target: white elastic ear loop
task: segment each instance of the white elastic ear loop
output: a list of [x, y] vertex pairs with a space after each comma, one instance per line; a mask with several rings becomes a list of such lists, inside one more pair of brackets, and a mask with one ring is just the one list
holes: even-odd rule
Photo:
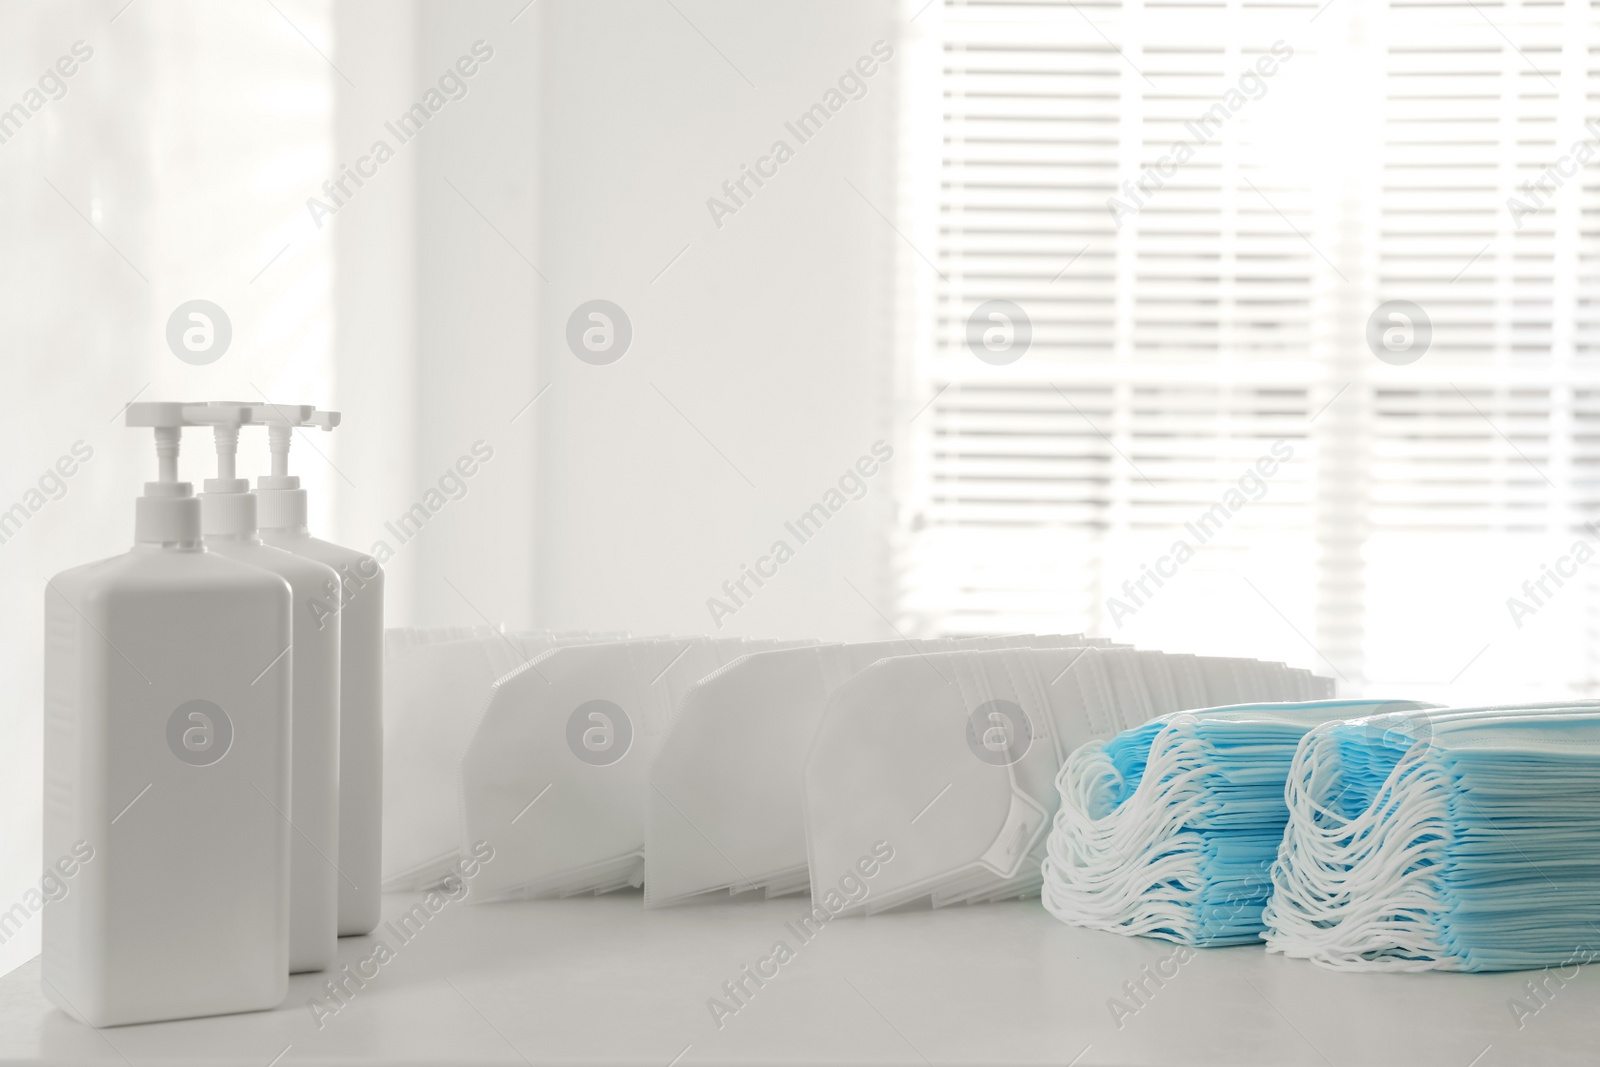
[[1362, 838], [1371, 828], [1390, 816], [1389, 801], [1394, 796], [1399, 779], [1410, 765], [1402, 758], [1375, 793], [1373, 803], [1365, 810], [1349, 818], [1319, 799], [1331, 793], [1337, 798], [1349, 785], [1334, 791], [1347, 777], [1340, 763], [1338, 740], [1333, 730], [1320, 728], [1308, 735], [1297, 752], [1286, 786], [1286, 798], [1291, 826], [1304, 848], [1313, 855], [1342, 860], [1346, 849]]
[[1176, 716], [1153, 737], [1140, 782], [1131, 796], [1099, 820], [1089, 816], [1090, 811], [1103, 809], [1106, 795], [1120, 792], [1125, 780], [1097, 741], [1081, 747], [1065, 762], [1057, 783], [1063, 800], [1047, 845], [1041, 894], [1047, 909], [1066, 921], [1129, 933], [1175, 931], [1192, 938], [1197, 924], [1199, 893], [1202, 887], [1200, 835], [1182, 828], [1204, 809], [1209, 799], [1197, 783], [1210, 771], [1193, 735], [1194, 716]]
[[[1069, 759], [1057, 781], [1062, 800], [1054, 825], [1068, 840], [1092, 842], [1098, 850], [1120, 851], [1127, 856], [1148, 846], [1159, 833], [1159, 825], [1151, 823], [1146, 813], [1152, 809], [1169, 807], [1171, 793], [1198, 794], [1192, 787], [1198, 773], [1182, 768], [1179, 748], [1163, 743], [1169, 732], [1164, 729], [1157, 737], [1138, 787], [1114, 810], [1102, 818], [1094, 819], [1089, 812], [1102, 808], [1105, 795], [1120, 792], [1124, 779], [1098, 742], [1079, 748]], [[1169, 820], [1175, 816], [1169, 811], [1163, 811]]]
[[[1275, 881], [1289, 900], [1297, 900], [1304, 906], [1342, 894], [1334, 888], [1374, 845], [1374, 828], [1388, 825], [1398, 796], [1394, 788], [1404, 769], [1398, 765], [1371, 807], [1349, 820], [1315, 800], [1339, 782], [1338, 775], [1324, 775], [1329, 763], [1325, 749], [1332, 749], [1336, 741], [1325, 732], [1308, 738], [1299, 752], [1285, 792], [1290, 814]], [[1306, 783], [1321, 779], [1321, 788], [1308, 787]]]
[[1269, 950], [1310, 958], [1329, 966], [1357, 970], [1419, 969], [1418, 958], [1437, 959], [1446, 954], [1436, 921], [1445, 904], [1438, 879], [1451, 833], [1448, 823], [1449, 783], [1439, 771], [1430, 746], [1415, 743], [1392, 769], [1370, 808], [1348, 821], [1312, 799], [1326, 790], [1309, 788], [1326, 754], [1318, 750], [1336, 742], [1331, 730], [1309, 739], [1298, 755], [1287, 793], [1292, 816], [1274, 871], [1274, 891], [1266, 912]]
[[1291, 818], [1302, 857], [1333, 874], [1360, 864], [1394, 832], [1415, 820], [1425, 797], [1413, 780], [1422, 777], [1433, 777], [1423, 765], [1428, 750], [1417, 746], [1398, 762], [1370, 807], [1337, 828], [1318, 827], [1314, 819], [1325, 815], [1331, 822], [1337, 816], [1320, 807], [1307, 818], [1305, 808], [1291, 808]]

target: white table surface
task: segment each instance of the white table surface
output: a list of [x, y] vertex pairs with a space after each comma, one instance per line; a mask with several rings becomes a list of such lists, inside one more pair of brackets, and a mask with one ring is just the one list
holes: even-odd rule
[[[1450, 1067], [1600, 1063], [1600, 973], [1591, 965], [1559, 988], [1552, 978], [1547, 1003], [1520, 1028], [1507, 1003], [1535, 973], [1383, 975], [1335, 973], [1249, 947], [1200, 951], [1118, 1027], [1107, 1002], [1176, 946], [1063, 926], [1032, 901], [836, 920], [803, 946], [784, 924], [804, 913], [809, 898], [745, 899], [645, 912], [638, 892], [595, 898], [445, 908], [407, 945], [387, 936], [396, 956], [319, 1030], [306, 1004], [327, 974], [295, 976], [285, 1005], [273, 1011], [93, 1031], [50, 1007], [39, 989], [37, 959], [0, 980], [0, 1063], [233, 1063], [258, 1067], [342, 1063], [467, 1064], [622, 1063], [689, 1067], [704, 1063], [842, 1064], [1271, 1064], [1340, 1067], [1388, 1062]], [[741, 967], [769, 954], [780, 938], [797, 953], [719, 1030], [705, 1004]], [[372, 954], [372, 938], [346, 938], [340, 942], [341, 964]], [[413, 904], [417, 895], [392, 895], [383, 902], [386, 920]]]

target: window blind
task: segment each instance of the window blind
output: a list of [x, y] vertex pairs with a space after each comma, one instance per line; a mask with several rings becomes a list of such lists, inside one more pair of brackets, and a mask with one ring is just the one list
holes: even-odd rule
[[[1017, 3], [944, 0], [924, 12], [923, 118], [912, 120], [910, 233], [926, 257], [914, 358], [916, 479], [900, 567], [902, 614], [922, 632], [983, 633], [1080, 629], [1155, 647], [1282, 658], [1338, 677], [1345, 688], [1429, 694], [1589, 690], [1593, 677], [1599, 565], [1561, 564], [1600, 516], [1600, 402], [1595, 317], [1597, 182], [1582, 145], [1596, 144], [1595, 9], [1582, 3]], [[1026, 352], [976, 352], [995, 306], [1019, 308]], [[1380, 312], [1372, 340], [1368, 319], [1395, 300], [1420, 307], [1423, 319]], [[1421, 358], [1383, 348], [1384, 329], [1396, 341], [1427, 339]]]

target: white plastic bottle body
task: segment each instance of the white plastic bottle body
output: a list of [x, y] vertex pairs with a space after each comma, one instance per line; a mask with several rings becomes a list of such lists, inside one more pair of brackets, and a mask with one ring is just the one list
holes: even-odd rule
[[309, 536], [303, 527], [263, 527], [259, 533], [264, 543], [328, 565], [340, 574], [342, 588], [331, 590], [324, 604], [339, 613], [341, 636], [340, 707], [339, 936], [366, 935], [378, 926], [381, 902], [383, 570], [372, 556]]
[[339, 702], [340, 630], [338, 613], [324, 608], [328, 583], [337, 583], [337, 574], [326, 564], [266, 545], [254, 538], [207, 535], [204, 542], [210, 552], [278, 575], [288, 581], [292, 596], [291, 623], [293, 647], [292, 746], [289, 973], [323, 970], [333, 962], [337, 946], [340, 875], [338, 869], [339, 786]]
[[48, 864], [69, 853], [83, 860], [67, 894], [44, 912], [42, 973], [45, 994], [65, 1012], [91, 1025], [104, 1026], [272, 1008], [287, 994], [288, 968], [291, 711], [290, 591], [284, 579], [205, 552], [141, 545], [128, 554], [61, 573], [46, 586], [44, 855]]

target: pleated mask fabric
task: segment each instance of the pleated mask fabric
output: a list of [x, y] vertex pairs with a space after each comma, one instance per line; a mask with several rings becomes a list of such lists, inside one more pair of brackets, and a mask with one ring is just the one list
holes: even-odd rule
[[1088, 742], [1068, 756], [1057, 780], [1060, 803], [1048, 841], [1042, 896], [1046, 909], [1064, 922], [1123, 934], [1157, 937], [1199, 947], [1260, 942], [1263, 908], [1271, 889], [1270, 871], [1289, 816], [1283, 792], [1297, 746], [1310, 729], [1329, 720], [1418, 707], [1414, 702], [1326, 700], [1305, 702], [1259, 703], [1182, 712], [1158, 718], [1107, 740]]
[[1267, 949], [1344, 971], [1490, 971], [1566, 965], [1600, 937], [1600, 701], [1442, 710], [1326, 724], [1308, 734], [1293, 762], [1286, 794], [1289, 819], [1273, 875], [1273, 893], [1265, 912]]

